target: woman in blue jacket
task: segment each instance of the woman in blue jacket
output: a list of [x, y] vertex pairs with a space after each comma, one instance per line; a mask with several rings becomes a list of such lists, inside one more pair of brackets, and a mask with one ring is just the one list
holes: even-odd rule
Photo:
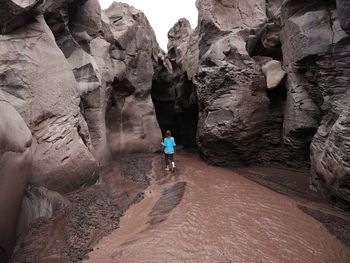
[[171, 135], [171, 131], [169, 130], [166, 131], [166, 136], [161, 144], [163, 147], [165, 156], [166, 170], [169, 171], [170, 163], [171, 161], [171, 168], [173, 172], [175, 170], [174, 155], [175, 149], [174, 147], [176, 146], [174, 138]]

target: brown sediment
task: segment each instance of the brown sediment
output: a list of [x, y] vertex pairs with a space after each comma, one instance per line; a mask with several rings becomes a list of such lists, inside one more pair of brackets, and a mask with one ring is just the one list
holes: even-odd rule
[[[208, 166], [192, 154], [176, 154], [177, 169], [175, 173], [165, 172], [163, 161], [160, 156], [140, 155], [129, 155], [120, 157], [109, 170], [104, 170], [100, 184], [77, 191], [68, 196], [74, 206], [60, 213], [54, 220], [43, 220], [32, 227], [31, 233], [17, 246], [15, 262], [74, 262], [88, 257], [87, 262], [220, 262], [348, 262], [350, 250], [343, 242], [339, 235], [346, 237], [349, 215], [331, 207], [313, 196], [308, 199], [307, 187], [298, 189], [305, 177], [298, 171], [273, 168], [250, 168], [249, 174], [262, 177], [269, 188], [263, 186], [245, 178], [229, 169]], [[338, 224], [337, 232], [331, 229]], [[283, 174], [288, 175], [288, 180], [283, 179]], [[299, 191], [299, 195], [295, 195], [295, 190]], [[243, 168], [239, 173], [246, 173]], [[130, 204], [139, 202], [129, 208]], [[270, 191], [275, 187], [277, 191]]]
[[157, 201], [149, 215], [151, 219], [150, 219], [149, 223], [152, 225], [159, 223], [165, 220], [171, 211], [179, 204], [183, 197], [185, 190], [186, 182], [179, 182], [168, 187], [163, 191], [162, 195], [158, 201]]
[[295, 169], [288, 167], [282, 167], [252, 166], [250, 167], [238, 168], [234, 168], [233, 171], [243, 176], [275, 191], [279, 193], [287, 195], [292, 198], [302, 198], [318, 202], [326, 202], [319, 193], [314, 192], [310, 189], [309, 184], [310, 175], [309, 170]]
[[286, 195], [295, 200], [299, 203], [298, 206], [301, 210], [318, 221], [323, 224], [326, 229], [346, 246], [350, 247], [350, 214], [335, 207], [319, 193], [311, 190], [309, 184], [310, 175], [308, 171], [289, 168], [290, 167], [247, 167], [245, 168], [238, 168], [232, 169], [241, 175], [279, 193]]
[[69, 207], [63, 211], [59, 211], [54, 219], [39, 219], [32, 225], [29, 233], [19, 241], [11, 262], [77, 262], [88, 258], [88, 254], [99, 239], [109, 234], [118, 227], [120, 218], [129, 207], [143, 198], [143, 191], [149, 186], [149, 176], [152, 166], [152, 155], [131, 155], [129, 156], [122, 156], [114, 161], [112, 166], [102, 171], [100, 180], [98, 184], [81, 189], [66, 196], [72, 202]]
[[323, 224], [328, 231], [338, 239], [345, 245], [350, 248], [350, 222], [349, 220], [345, 220], [342, 218], [338, 216], [333, 215], [314, 209], [300, 205], [298, 205], [299, 209], [311, 216]]
[[[248, 180], [229, 169], [208, 166], [192, 154], [177, 154], [176, 162], [179, 169], [179, 174], [166, 173], [161, 171], [160, 161], [155, 160], [155, 167], [159, 167], [150, 187], [145, 192], [145, 198], [139, 203], [129, 209], [121, 220], [120, 228], [104, 238], [94, 247], [94, 251], [89, 254], [90, 258], [87, 262], [248, 262], [347, 262], [350, 257], [350, 250], [327, 231], [324, 226], [300, 210], [297, 205], [302, 204], [335, 214], [350, 221], [349, 215], [338, 211], [321, 202], [300, 198], [291, 198]], [[179, 202], [172, 202], [172, 197], [167, 200], [166, 196], [176, 195]], [[154, 225], [152, 218], [156, 214], [161, 215]], [[284, 187], [288, 188], [287, 182]]]

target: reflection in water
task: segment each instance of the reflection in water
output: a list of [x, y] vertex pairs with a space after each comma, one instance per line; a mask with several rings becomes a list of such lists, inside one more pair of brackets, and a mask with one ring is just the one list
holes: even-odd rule
[[[223, 168], [210, 167], [190, 155], [178, 155], [178, 160], [180, 176], [167, 174], [162, 175], [160, 160], [154, 167], [155, 177], [150, 187], [146, 192], [145, 199], [127, 211], [126, 215], [122, 218], [121, 227], [100, 241], [91, 253], [89, 262], [250, 262], [349, 262], [350, 252], [343, 244], [330, 234], [319, 222], [308, 216], [298, 209], [296, 201], [272, 191]], [[174, 209], [174, 200], [178, 200], [175, 205], [179, 203]]]

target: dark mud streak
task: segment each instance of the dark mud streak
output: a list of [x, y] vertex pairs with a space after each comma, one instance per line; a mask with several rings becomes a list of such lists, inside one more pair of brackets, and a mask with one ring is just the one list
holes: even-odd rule
[[152, 226], [163, 221], [167, 218], [170, 213], [181, 201], [183, 197], [185, 190], [186, 182], [179, 182], [169, 187], [164, 190], [161, 197], [156, 203], [149, 214], [151, 218], [149, 222]]
[[[120, 174], [111, 167], [102, 172], [102, 180], [105, 184], [89, 186], [69, 194], [67, 197], [71, 201], [71, 205], [66, 209], [58, 212], [55, 218], [51, 219], [45, 218], [41, 218], [32, 224], [31, 228], [28, 234], [19, 241], [11, 262], [29, 263], [38, 262], [46, 259], [50, 260], [54, 258], [55, 262], [77, 262], [89, 258], [88, 254], [99, 240], [119, 227], [120, 219], [128, 208], [132, 205], [142, 200], [144, 196], [144, 190], [149, 186], [153, 155], [138, 155], [131, 155], [121, 156], [116, 161], [121, 170]], [[122, 190], [117, 184], [121, 183], [120, 178], [131, 185], [127, 191], [119, 192], [117, 197], [114, 196], [115, 189]], [[113, 181], [119, 177], [119, 181]]]
[[305, 213], [320, 222], [328, 231], [345, 245], [350, 248], [350, 222], [343, 219], [339, 217], [332, 215], [316, 210], [300, 205], [298, 205], [298, 208]]
[[302, 170], [293, 170], [286, 168], [277, 168], [255, 167], [250, 168], [236, 168], [232, 170], [251, 180], [276, 192], [290, 197], [294, 199], [297, 197], [321, 203], [326, 203], [325, 199], [317, 193], [313, 191], [309, 188], [309, 182], [310, 174]]

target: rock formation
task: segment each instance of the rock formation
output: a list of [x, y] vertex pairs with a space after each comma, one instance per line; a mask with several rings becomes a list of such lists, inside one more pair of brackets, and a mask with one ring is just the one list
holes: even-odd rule
[[182, 17], [168, 33], [168, 54], [159, 54], [159, 67], [155, 78], [153, 82], [152, 92], [152, 96], [156, 111], [159, 124], [164, 136], [166, 130], [172, 130], [177, 142], [185, 147], [194, 147], [196, 144], [196, 137], [198, 113], [197, 98], [193, 80], [198, 68], [198, 32], [192, 29], [188, 20]]
[[222, 165], [235, 165], [276, 162], [299, 167], [308, 167], [311, 157], [312, 186], [318, 189], [339, 202], [349, 206], [348, 157], [346, 136], [347, 126], [346, 118], [348, 110], [347, 92], [350, 81], [348, 64], [349, 56], [349, 21], [347, 13], [349, 6], [346, 1], [313, 1], [306, 4], [298, 0], [280, 1], [221, 1], [197, 0], [199, 15], [199, 65], [195, 80], [199, 106], [198, 143], [201, 156], [210, 163]]
[[[159, 48], [153, 31], [143, 13], [127, 4], [115, 3], [105, 12], [101, 10], [98, 0], [22, 1], [13, 1], [7, 0], [2, 2], [0, 21], [0, 64], [1, 120], [0, 124], [1, 166], [0, 190], [10, 183], [16, 188], [16, 198], [9, 202], [15, 206], [13, 218], [18, 218], [21, 199], [28, 183], [28, 187], [23, 203], [18, 233], [25, 231], [30, 223], [38, 217], [43, 216], [49, 217], [67, 202], [59, 193], [67, 193], [86, 184], [94, 184], [98, 176], [99, 166], [107, 164], [112, 154], [136, 152], [153, 152], [159, 149], [161, 135], [151, 97], [152, 80], [158, 67], [158, 58]], [[24, 148], [31, 145], [33, 174], [9, 180], [9, 173], [19, 174], [17, 170], [11, 172], [5, 162], [12, 155], [7, 151], [17, 151], [26, 156], [28, 151]], [[13, 241], [17, 221], [13, 219], [13, 225], [6, 234], [7, 239]], [[1, 242], [1, 246], [10, 252], [12, 244], [7, 244]], [[5, 211], [1, 214], [12, 214]]]
[[[16, 107], [33, 133], [36, 150], [34, 157], [34, 173], [31, 184], [62, 192], [73, 190], [81, 185], [96, 179], [97, 173], [97, 163], [105, 163], [109, 150], [116, 152], [151, 151], [158, 149], [159, 141], [161, 137], [150, 95], [155, 66], [159, 49], [153, 31], [144, 15], [139, 11], [127, 5], [115, 3], [101, 15], [101, 10], [97, 0], [87, 1], [66, 1], [52, 2], [32, 1], [31, 5], [27, 3], [20, 5], [21, 11], [11, 13], [17, 17], [3, 17], [2, 25], [6, 34], [0, 35], [0, 53], [3, 62], [0, 66], [0, 86], [7, 100]], [[22, 18], [26, 20], [13, 27], [8, 27], [15, 18]], [[8, 8], [16, 8], [12, 1], [7, 1]]]
[[1, 79], [0, 86], [6, 98], [20, 113], [33, 133], [36, 150], [33, 161], [34, 175], [30, 182], [35, 185], [41, 185], [53, 190], [66, 191], [75, 189], [92, 177], [96, 168], [96, 163], [91, 153], [87, 148], [79, 132], [87, 124], [81, 116], [79, 105], [80, 100], [74, 75], [61, 51], [56, 44], [51, 31], [47, 25], [43, 16], [37, 16], [33, 22], [9, 34], [0, 36], [0, 54], [2, 61], [0, 68]]
[[106, 115], [108, 134], [108, 139], [112, 152], [138, 152], [142, 151], [153, 152], [159, 149], [161, 135], [157, 121], [155, 116], [155, 112], [150, 94], [152, 86], [152, 82], [154, 74], [154, 68], [157, 67], [159, 48], [152, 28], [143, 13], [136, 9], [125, 4], [114, 2], [105, 12], [112, 36], [113, 42], [110, 48], [112, 65], [115, 71], [115, 76], [114, 78]]
[[[14, 246], [17, 224], [19, 217], [22, 198], [28, 181], [31, 174], [32, 151], [31, 147], [32, 143], [32, 137], [29, 129], [22, 118], [9, 102], [5, 101], [0, 90], [0, 93], [0, 176], [0, 214], [2, 215], [0, 218], [0, 258], [9, 256]], [[8, 256], [2, 255], [4, 252]]]
[[[58, 207], [62, 207], [68, 202], [58, 193], [67, 193], [84, 185], [95, 183], [100, 166], [107, 165], [113, 155], [136, 152], [153, 152], [158, 150], [162, 132], [168, 129], [172, 130], [177, 141], [187, 147], [198, 146], [200, 156], [210, 164], [231, 166], [274, 163], [312, 169], [311, 186], [348, 209], [350, 203], [349, 100], [350, 66], [350, 35], [349, 0], [317, 0], [308, 2], [297, 0], [197, 0], [199, 14], [198, 27], [194, 30], [186, 19], [180, 19], [168, 33], [169, 40], [167, 54], [159, 48], [153, 30], [142, 12], [126, 4], [115, 3], [102, 12], [98, 0], [32, 0], [28, 1], [2, 0], [0, 15], [0, 195], [0, 214], [7, 213], [15, 219], [4, 235], [9, 242], [0, 240], [6, 251], [11, 251], [22, 196], [26, 190], [19, 229], [23, 232], [32, 220], [41, 215], [51, 216]], [[9, 200], [3, 190], [10, 185], [15, 187], [13, 203], [16, 209], [8, 210], [1, 200]], [[21, 176], [17, 168], [32, 167], [28, 169]], [[5, 223], [0, 219], [1, 231]]]
[[200, 61], [195, 83], [199, 102], [198, 144], [201, 156], [210, 163], [224, 165], [240, 165], [260, 162], [262, 163], [285, 160], [289, 160], [290, 154], [281, 139], [281, 133], [284, 98], [283, 97], [284, 84], [269, 93], [266, 86], [278, 86], [283, 79], [284, 73], [272, 84], [269, 76], [267, 85], [261, 66], [273, 58], [266, 57], [267, 52], [258, 55], [257, 47], [262, 41], [262, 29], [268, 20], [265, 10], [265, 1], [213, 1], [201, 0], [196, 2], [199, 12], [199, 39]]

